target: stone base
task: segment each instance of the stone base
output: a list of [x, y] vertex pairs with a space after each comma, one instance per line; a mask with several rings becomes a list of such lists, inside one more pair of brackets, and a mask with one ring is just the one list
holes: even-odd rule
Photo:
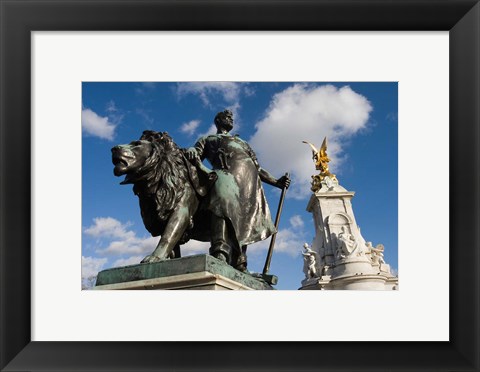
[[315, 278], [307, 279], [302, 281], [302, 287], [299, 288], [299, 290], [324, 290], [328, 289], [326, 287], [330, 281], [330, 276], [325, 276], [325, 275], [320, 278]]
[[346, 275], [332, 279], [330, 276], [323, 276], [320, 278], [310, 279], [307, 281], [302, 281], [302, 286], [299, 290], [370, 290], [398, 290], [398, 278], [393, 276], [389, 277], [381, 274], [375, 275]]
[[379, 268], [372, 266], [371, 262], [364, 257], [362, 258], [349, 258], [336, 262], [331, 266], [332, 270], [332, 278], [335, 278], [347, 276], [354, 276], [373, 275], [380, 274]]
[[134, 290], [161, 289], [176, 290], [180, 289], [195, 290], [270, 290], [274, 288], [262, 280], [241, 272], [227, 264], [209, 255], [196, 255], [154, 263], [133, 265], [105, 270], [98, 273], [95, 290]]
[[390, 274], [391, 270], [390, 265], [386, 264], [380, 264], [379, 267], [381, 272], [387, 273]]
[[397, 277], [392, 276], [388, 278], [385, 284], [387, 290], [399, 290], [399, 284], [398, 277]]
[[364, 257], [354, 257], [341, 260], [329, 266], [325, 266], [322, 271], [323, 275], [319, 278], [306, 279], [301, 282], [302, 286], [300, 290], [398, 290], [398, 277], [394, 277], [390, 272], [390, 268], [388, 264], [374, 265]]
[[383, 275], [357, 275], [353, 276], [345, 276], [336, 278], [329, 283], [329, 289], [338, 290], [389, 290], [386, 285], [387, 278]]

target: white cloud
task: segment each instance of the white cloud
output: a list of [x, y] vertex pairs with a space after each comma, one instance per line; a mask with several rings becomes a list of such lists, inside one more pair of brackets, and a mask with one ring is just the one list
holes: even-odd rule
[[127, 229], [132, 225], [129, 223], [123, 223], [111, 217], [99, 217], [93, 219], [94, 223], [89, 227], [84, 230], [84, 234], [97, 238], [101, 241], [102, 248], [97, 249], [96, 252], [103, 255], [122, 255], [127, 254], [132, 255], [146, 255], [151, 253], [155, 248], [158, 242], [159, 238], [155, 237], [138, 237], [134, 231]]
[[200, 120], [191, 120], [191, 121], [184, 123], [181, 125], [180, 130], [181, 132], [191, 136], [195, 133], [200, 123]]
[[227, 103], [234, 103], [238, 101], [241, 93], [241, 86], [239, 83], [231, 82], [189, 82], [185, 83], [177, 83], [177, 93], [179, 97], [189, 94], [198, 95], [206, 107], [210, 105], [212, 97], [219, 94]]
[[102, 258], [88, 257], [82, 256], [82, 278], [88, 279], [97, 276], [98, 272], [102, 270], [107, 261], [107, 258]]
[[256, 92], [255, 93], [255, 89], [250, 86], [246, 85], [244, 87], [243, 93], [244, 91], [245, 96], [250, 97], [250, 96], [254, 96]]
[[134, 232], [131, 232], [135, 235], [133, 237], [120, 240], [111, 241], [106, 248], [96, 250], [96, 252], [100, 254], [113, 255], [122, 255], [126, 254], [133, 255], [145, 255], [151, 254], [156, 247], [159, 241], [159, 237], [152, 237], [140, 238], [136, 236]]
[[102, 237], [113, 238], [130, 239], [135, 237], [135, 233], [126, 229], [131, 225], [129, 223], [123, 224], [119, 221], [111, 217], [98, 217], [93, 219], [94, 224], [84, 230], [84, 233], [93, 237]]
[[118, 107], [117, 109], [115, 102], [112, 100], [110, 100], [107, 104], [105, 110], [110, 113], [112, 113], [118, 111]]
[[135, 88], [135, 93], [142, 95], [152, 91], [156, 88], [156, 83], [154, 82], [142, 82], [144, 83], [139, 83]]
[[90, 135], [109, 140], [113, 140], [115, 132], [116, 124], [110, 122], [109, 118], [100, 116], [90, 109], [83, 109], [81, 115], [82, 127], [85, 133]]
[[398, 114], [395, 112], [389, 112], [386, 116], [386, 120], [390, 122], [397, 123], [398, 123]]
[[[209, 254], [210, 242], [202, 242], [194, 240], [191, 240], [185, 244], [181, 246], [181, 255], [182, 257], [199, 254]], [[150, 254], [153, 250], [155, 246], [148, 244], [148, 250], [141, 255], [136, 255], [125, 258], [120, 258], [115, 261], [112, 265], [112, 267], [118, 267], [139, 264], [146, 255]], [[122, 253], [127, 250], [122, 249]], [[107, 260], [105, 258], [99, 260]], [[149, 243], [146, 240], [145, 243]], [[132, 250], [130, 246], [130, 250]]]
[[126, 258], [121, 258], [115, 261], [112, 265], [112, 267], [119, 267], [137, 264], [139, 264], [145, 256], [143, 255], [139, 255], [141, 256], [133, 256]]
[[189, 94], [197, 95], [201, 100], [205, 106], [213, 107], [213, 102], [215, 102], [215, 108], [219, 110], [228, 109], [232, 111], [235, 122], [235, 131], [239, 130], [241, 123], [241, 119], [239, 113], [241, 106], [240, 101], [242, 97], [253, 94], [251, 89], [246, 83], [226, 82], [189, 82], [185, 83], [178, 83], [176, 91], [179, 98]]
[[[117, 267], [131, 265], [140, 263], [143, 258], [154, 250], [160, 238], [149, 237], [143, 238], [137, 236], [135, 232], [129, 229], [130, 224], [121, 222], [111, 217], [100, 217], [94, 219], [94, 224], [83, 230], [85, 234], [97, 239], [100, 248], [96, 250], [96, 254], [119, 257], [108, 267]], [[293, 216], [290, 220], [290, 226], [279, 231], [276, 238], [275, 253], [287, 254], [292, 257], [297, 257], [304, 242], [303, 221], [300, 216]], [[107, 257], [82, 257], [82, 289], [89, 289], [94, 286], [97, 273], [102, 270], [108, 261]], [[208, 254], [211, 242], [203, 242], [192, 240], [181, 246], [181, 257], [197, 254]], [[249, 246], [247, 253], [251, 261], [263, 261], [271, 240], [267, 239]]]
[[184, 256], [198, 254], [206, 254], [209, 252], [210, 244], [209, 242], [203, 242], [195, 240], [189, 240], [188, 242], [180, 247], [182, 257]]
[[255, 150], [262, 166], [278, 177], [287, 171], [291, 172], [292, 184], [288, 195], [300, 199], [310, 195], [311, 175], [318, 173], [314, 166], [310, 147], [301, 142], [305, 140], [311, 142], [318, 148], [321, 144], [325, 135], [328, 139], [328, 154], [331, 160], [330, 165], [330, 172], [338, 171], [341, 164], [343, 147], [345, 143], [349, 138], [360, 130], [366, 127], [372, 107], [365, 97], [353, 91], [348, 85], [339, 89], [331, 85], [295, 84], [274, 96], [262, 120], [256, 124], [256, 131], [249, 142]]
[[137, 108], [135, 111], [138, 115], [142, 117], [147, 125], [148, 126], [152, 125], [154, 121], [154, 119], [150, 114], [148, 110], [141, 108]]
[[304, 222], [300, 215], [295, 215], [291, 217], [289, 221], [292, 227], [297, 228], [301, 228], [304, 226]]
[[109, 121], [113, 124], [116, 125], [120, 124], [124, 117], [124, 115], [123, 111], [118, 108], [113, 100], [109, 100], [111, 101], [107, 102], [105, 110], [108, 114]]
[[[274, 253], [284, 253], [293, 257], [297, 257], [304, 243], [305, 232], [303, 229], [304, 224], [300, 216], [295, 216], [290, 219], [290, 227], [279, 230], [276, 237], [274, 248]], [[247, 253], [252, 253], [256, 255], [267, 252], [270, 244], [271, 238], [265, 240], [248, 246]]]
[[217, 128], [216, 128], [215, 124], [212, 124], [206, 132], [199, 134], [199, 138], [205, 136], [209, 135], [214, 134], [217, 132]]
[[[112, 256], [129, 256], [119, 258], [113, 263], [113, 267], [122, 266], [139, 263], [145, 256], [152, 253], [159, 241], [159, 237], [138, 237], [134, 231], [128, 229], [129, 223], [122, 224], [121, 222], [111, 217], [100, 217], [94, 219], [94, 223], [89, 227], [84, 229], [84, 233], [92, 237], [99, 239], [100, 248], [96, 250], [96, 254]], [[304, 243], [303, 238], [305, 234], [303, 230], [304, 224], [300, 216], [295, 216], [290, 219], [290, 226], [279, 231], [276, 238], [275, 252], [281, 252], [286, 253], [294, 257], [297, 255]], [[181, 255], [185, 256], [197, 254], [206, 254], [209, 252], [210, 242], [203, 242], [192, 240], [181, 246]], [[249, 246], [248, 253], [253, 253], [266, 252], [270, 243], [270, 239], [268, 239]], [[108, 260], [105, 258], [97, 258], [98, 262], [105, 264]]]
[[[131, 223], [122, 223], [116, 219], [111, 217], [99, 217], [93, 219], [93, 224], [84, 230], [85, 235], [100, 239], [101, 248], [97, 249], [96, 253], [103, 255], [121, 256], [122, 255], [133, 255], [133, 257], [127, 258], [119, 258], [112, 266], [122, 266], [134, 263], [139, 263], [146, 255], [151, 254], [156, 247], [160, 238], [158, 237], [138, 237], [134, 231], [129, 229]], [[181, 256], [204, 253], [207, 253], [211, 243], [192, 240], [181, 246]]]

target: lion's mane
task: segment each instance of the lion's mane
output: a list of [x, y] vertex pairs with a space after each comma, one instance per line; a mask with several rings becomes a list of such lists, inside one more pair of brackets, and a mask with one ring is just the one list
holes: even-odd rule
[[173, 210], [180, 201], [185, 191], [185, 186], [189, 179], [188, 172], [182, 150], [176, 145], [168, 134], [159, 132], [149, 131], [145, 131], [140, 140], [149, 140], [152, 144], [153, 150], [142, 167], [137, 170], [133, 188], [134, 192], [139, 198], [142, 218], [145, 226], [150, 233], [154, 236], [161, 235]]

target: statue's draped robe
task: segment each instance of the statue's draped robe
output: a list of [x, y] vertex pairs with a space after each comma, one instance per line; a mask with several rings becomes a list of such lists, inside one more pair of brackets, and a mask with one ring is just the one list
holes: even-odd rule
[[238, 137], [225, 134], [217, 134], [201, 137], [194, 146], [201, 160], [207, 159], [218, 177], [205, 199], [202, 207], [217, 216], [229, 220], [235, 232], [239, 246], [251, 244], [267, 238], [276, 232], [267, 203], [259, 174], [258, 164], [254, 153], [247, 142]]

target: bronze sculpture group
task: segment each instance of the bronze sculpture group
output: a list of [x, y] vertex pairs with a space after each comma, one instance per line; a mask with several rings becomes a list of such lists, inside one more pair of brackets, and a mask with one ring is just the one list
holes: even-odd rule
[[[139, 199], [142, 218], [146, 229], [154, 236], [162, 236], [154, 251], [143, 259], [142, 263], [155, 262], [180, 256], [180, 245], [191, 239], [210, 242], [210, 254], [241, 271], [247, 271], [247, 246], [267, 238], [276, 232], [262, 186], [262, 182], [284, 189], [289, 188], [290, 180], [288, 176], [276, 178], [260, 166], [254, 152], [245, 140], [236, 135], [230, 135], [234, 125], [232, 112], [227, 110], [217, 113], [214, 121], [217, 129], [216, 134], [201, 137], [192, 148], [180, 149], [166, 132], [145, 131], [138, 141], [112, 148], [112, 158], [115, 176], [127, 175], [121, 184], [133, 184], [133, 190]], [[202, 164], [205, 158], [210, 163], [211, 170]]]

